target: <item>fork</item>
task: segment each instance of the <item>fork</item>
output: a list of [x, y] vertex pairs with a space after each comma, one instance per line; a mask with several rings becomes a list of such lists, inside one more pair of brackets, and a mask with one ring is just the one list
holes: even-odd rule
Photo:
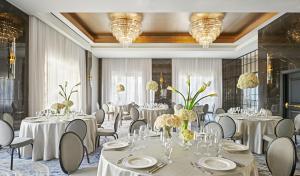
[[152, 168], [148, 171], [146, 171], [150, 174], [151, 174], [156, 171], [160, 168], [164, 166], [162, 165], [165, 165], [165, 163], [161, 162], [159, 163]]

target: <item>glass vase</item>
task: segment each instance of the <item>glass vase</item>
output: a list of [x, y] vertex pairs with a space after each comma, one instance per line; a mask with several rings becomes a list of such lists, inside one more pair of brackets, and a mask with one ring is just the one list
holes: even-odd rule
[[150, 102], [149, 103], [151, 107], [154, 107], [155, 97], [155, 91], [151, 90], [149, 92], [149, 96]]

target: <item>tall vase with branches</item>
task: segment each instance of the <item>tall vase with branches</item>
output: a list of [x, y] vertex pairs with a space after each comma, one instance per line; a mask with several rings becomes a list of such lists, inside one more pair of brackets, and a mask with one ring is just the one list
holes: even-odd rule
[[69, 93], [67, 89], [68, 87], [68, 83], [69, 82], [65, 81], [64, 85], [59, 85], [60, 89], [59, 94], [64, 100], [62, 104], [64, 104], [65, 108], [64, 113], [65, 111], [65, 115], [66, 114], [70, 112], [71, 105], [72, 107], [74, 103], [73, 102], [71, 99], [71, 98], [73, 94], [78, 92], [78, 90], [76, 88], [81, 84], [79, 83], [75, 84], [70, 90]]
[[211, 97], [217, 96], [216, 92], [209, 93], [199, 98], [200, 95], [204, 93], [207, 88], [211, 85], [211, 82], [203, 83], [203, 85], [199, 87], [198, 91], [192, 96], [191, 93], [191, 84], [190, 77], [189, 75], [186, 82], [187, 86], [187, 96], [186, 96], [175, 88], [171, 86], [170, 86], [166, 89], [171, 90], [171, 91], [180, 95], [184, 102], [184, 108], [180, 110], [178, 115], [180, 118], [182, 122], [181, 131], [183, 137], [184, 143], [186, 143], [191, 140], [193, 139], [193, 133], [192, 131], [188, 129], [188, 123], [196, 120], [197, 114], [193, 110], [196, 105], [202, 100], [206, 98]]

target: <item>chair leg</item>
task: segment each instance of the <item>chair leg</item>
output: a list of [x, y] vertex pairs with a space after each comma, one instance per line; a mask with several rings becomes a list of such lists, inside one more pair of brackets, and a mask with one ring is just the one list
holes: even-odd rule
[[117, 140], [119, 138], [117, 133], [115, 133]]
[[11, 163], [10, 170], [13, 170], [13, 156], [15, 148], [12, 148], [11, 153]]
[[116, 140], [117, 139], [115, 135], [113, 135], [114, 139]]
[[18, 148], [18, 154], [20, 160], [21, 157], [20, 148]]
[[87, 159], [87, 162], [90, 163], [88, 152], [87, 148], [84, 146], [85, 151]]
[[296, 134], [294, 135], [295, 141], [296, 147], [297, 145], [297, 135]]

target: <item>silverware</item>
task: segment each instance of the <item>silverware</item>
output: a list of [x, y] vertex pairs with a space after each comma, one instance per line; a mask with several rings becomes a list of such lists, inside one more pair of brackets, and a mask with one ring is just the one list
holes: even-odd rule
[[132, 156], [132, 154], [130, 154], [126, 156], [121, 158], [117, 161], [117, 164], [121, 164], [124, 159], [128, 157]]
[[161, 169], [167, 165], [167, 163], [163, 163], [163, 162], [154, 169], [149, 173], [152, 174], [156, 172]]
[[207, 170], [194, 162], [190, 162], [190, 163], [193, 167], [198, 168], [205, 174], [207, 174], [207, 173], [211, 175], [215, 174], [214, 173], [208, 170]]
[[157, 164], [149, 170], [146, 172], [150, 173], [157, 168], [163, 164], [164, 163], [159, 163]]

